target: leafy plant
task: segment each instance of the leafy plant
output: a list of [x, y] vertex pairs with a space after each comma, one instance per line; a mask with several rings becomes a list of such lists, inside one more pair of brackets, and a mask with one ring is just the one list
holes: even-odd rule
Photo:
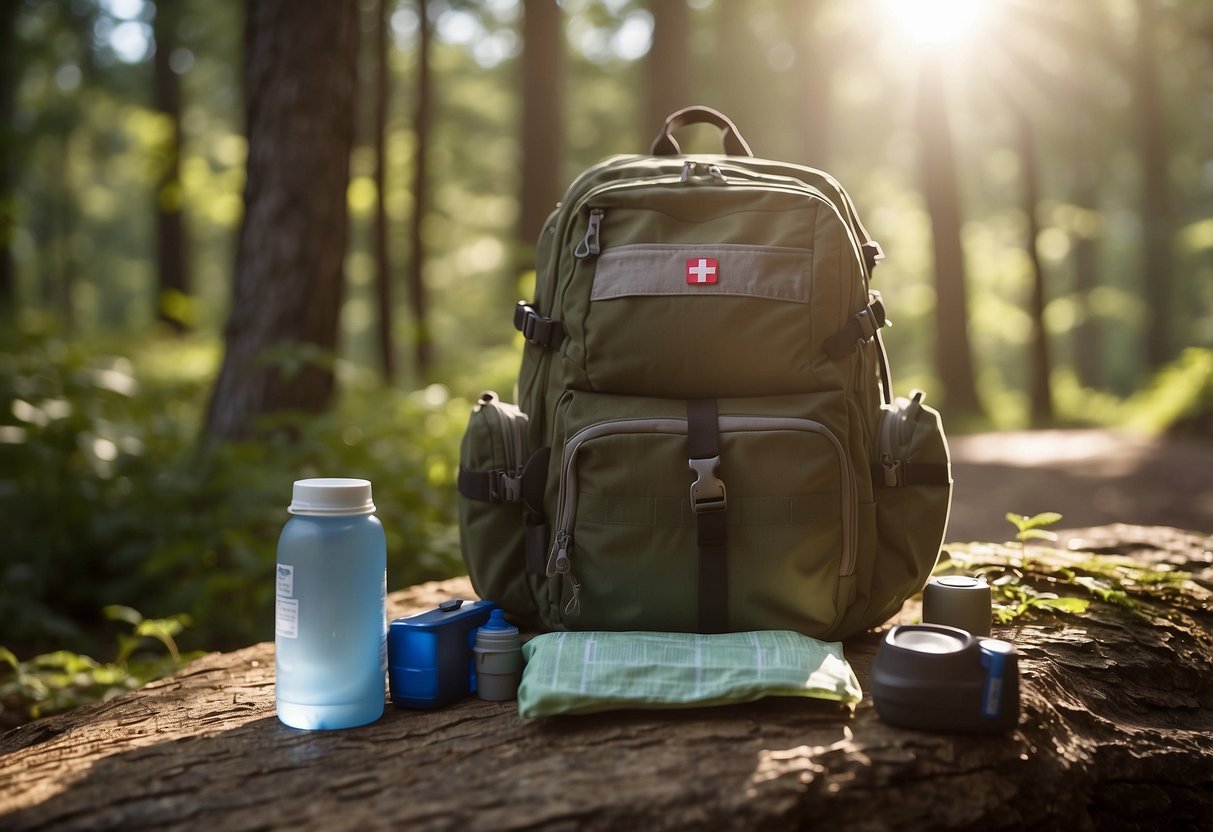
[[1016, 538], [1021, 548], [1021, 566], [1027, 569], [1027, 540], [1048, 540], [1053, 541], [1057, 539], [1056, 533], [1043, 527], [1055, 524], [1062, 519], [1062, 515], [1055, 512], [1045, 512], [1030, 516], [1007, 513], [1006, 519], [1014, 525], [1017, 531]]
[[1075, 614], [1084, 614], [1090, 605], [1090, 600], [1071, 596], [1061, 596], [1056, 593], [1040, 591], [1022, 579], [1022, 575], [1015, 570], [1008, 570], [991, 582], [993, 602], [993, 614], [998, 623], [1005, 624], [1031, 611], [1042, 611]]
[[22, 656], [59, 650], [98, 656], [113, 639], [113, 624], [98, 613], [105, 603], [141, 609], [153, 620], [188, 610], [194, 625], [182, 636], [191, 648], [228, 649], [267, 639], [272, 635], [272, 571], [277, 537], [285, 520], [292, 481], [309, 476], [359, 476], [373, 482], [378, 513], [387, 534], [389, 589], [460, 573], [455, 491], [459, 440], [471, 405], [439, 384], [414, 392], [385, 387], [373, 376], [336, 362], [343, 393], [331, 413], [315, 416], [287, 413], [266, 422], [269, 439], [200, 448], [197, 441], [218, 353], [213, 341], [161, 341], [132, 350], [130, 343], [64, 339], [51, 330], [19, 327], [0, 333], [0, 525], [7, 535], [0, 565], [0, 616], [7, 645]]
[[[23, 662], [7, 647], [0, 647], [0, 665], [8, 665], [10, 678], [0, 677], [0, 724], [11, 726], [69, 709], [92, 701], [104, 701], [174, 672], [199, 656], [201, 652], [181, 653], [174, 638], [189, 624], [189, 616], [178, 615], [163, 619], [147, 619], [131, 607], [111, 606], [104, 609], [105, 618], [126, 623], [131, 632], [118, 634], [116, 656], [112, 661], [103, 663], [89, 656], [62, 649], [42, 654]], [[147, 651], [150, 641], [163, 647], [164, 653]]]
[[1030, 539], [1039, 539], [1056, 540], [1057, 536], [1055, 532], [1043, 529], [1042, 527], [1055, 524], [1062, 519], [1062, 515], [1055, 512], [1045, 512], [1031, 516], [1019, 515], [1011, 512], [1006, 515], [1007, 520], [1015, 526], [1017, 531], [1016, 538], [1022, 545]]

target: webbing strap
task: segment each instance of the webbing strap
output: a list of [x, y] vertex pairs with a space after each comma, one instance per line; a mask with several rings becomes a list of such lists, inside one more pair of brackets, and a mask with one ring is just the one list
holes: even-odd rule
[[946, 463], [909, 462], [889, 460], [886, 462], [878, 462], [872, 465], [872, 479], [874, 487], [931, 486], [946, 486], [952, 484], [950, 465]]
[[504, 470], [473, 470], [460, 466], [457, 478], [458, 493], [467, 498], [483, 502], [517, 502], [521, 497], [521, 477], [511, 476]]
[[504, 470], [476, 470], [459, 466], [457, 481], [458, 492], [462, 497], [480, 502], [497, 503], [520, 503], [523, 516], [525, 559], [527, 571], [532, 574], [546, 575], [547, 524], [542, 505], [551, 450], [546, 446], [535, 451], [527, 461], [521, 471], [511, 474]]
[[869, 303], [849, 318], [843, 328], [827, 339], [825, 343], [827, 354], [836, 361], [846, 357], [856, 350], [859, 346], [873, 339], [881, 328], [889, 324], [884, 305], [879, 293], [874, 291], [870, 293]]
[[696, 518], [698, 561], [698, 626], [702, 633], [718, 633], [727, 631], [728, 572], [727, 567], [727, 498], [725, 485], [717, 475], [720, 460], [717, 404], [715, 399], [696, 399], [687, 401], [689, 466], [696, 476], [691, 488], [691, 506]]

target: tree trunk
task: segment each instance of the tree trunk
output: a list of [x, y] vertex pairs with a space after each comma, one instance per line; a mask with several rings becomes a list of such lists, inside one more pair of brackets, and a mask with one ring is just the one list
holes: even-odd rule
[[250, 0], [246, 13], [246, 63], [244, 76], [248, 141], [245, 211], [238, 240], [231, 312], [225, 332], [226, 353], [210, 403], [205, 432], [214, 439], [250, 436], [257, 416], [283, 410], [322, 411], [329, 405], [334, 386], [331, 358], [336, 349], [347, 236], [347, 194], [356, 94], [358, 27], [357, 4], [290, 0]]
[[418, 18], [418, 46], [416, 90], [416, 106], [414, 116], [415, 147], [413, 164], [414, 178], [413, 214], [410, 225], [411, 257], [407, 274], [408, 291], [414, 326], [412, 342], [414, 364], [418, 379], [423, 383], [429, 379], [433, 358], [432, 336], [429, 325], [428, 301], [424, 277], [425, 250], [423, 230], [425, 217], [429, 210], [428, 156], [431, 133], [433, 85], [430, 58], [433, 24], [429, 16], [428, 0], [417, 0]]
[[157, 0], [154, 22], [155, 53], [153, 61], [154, 75], [154, 105], [171, 123], [171, 133], [163, 150], [162, 167], [155, 191], [155, 204], [158, 284], [156, 298], [156, 316], [178, 334], [190, 329], [190, 316], [186, 302], [191, 290], [188, 272], [183, 217], [183, 194], [180, 180], [181, 132], [181, 99], [179, 78], [169, 63], [177, 41], [176, 31], [181, 3], [170, 0]]
[[650, 0], [649, 7], [653, 17], [653, 31], [651, 47], [646, 59], [647, 90], [646, 113], [642, 131], [644, 136], [655, 136], [669, 114], [696, 102], [691, 100], [690, 68], [690, 17], [689, 8], [685, 0]]
[[16, 164], [15, 158], [16, 144], [14, 132], [15, 98], [19, 70], [16, 55], [16, 21], [21, 5], [20, 0], [0, 0], [0, 323], [12, 322], [16, 311], [16, 272], [12, 246], [16, 230], [15, 182]]
[[1040, 427], [1054, 420], [1050, 384], [1051, 366], [1049, 338], [1044, 319], [1046, 300], [1045, 276], [1038, 241], [1040, 229], [1037, 211], [1040, 200], [1040, 174], [1033, 127], [1030, 117], [1020, 108], [1016, 108], [1017, 136], [1022, 172], [1022, 207], [1027, 224], [1025, 246], [1032, 272], [1032, 286], [1028, 312], [1032, 320], [1032, 335], [1029, 379], [1030, 391], [1030, 411], [1033, 424]]
[[980, 414], [981, 409], [976, 391], [969, 335], [965, 267], [961, 236], [961, 212], [954, 143], [950, 129], [942, 68], [937, 58], [928, 56], [922, 62], [916, 115], [923, 194], [931, 221], [937, 298], [935, 353], [937, 370], [944, 388], [949, 413], [963, 418]]
[[833, 51], [825, 38], [819, 34], [819, 21], [823, 7], [820, 0], [787, 0], [786, 5], [789, 16], [789, 25], [796, 49], [796, 80], [799, 90], [794, 117], [799, 121], [800, 148], [797, 161], [816, 168], [824, 168], [829, 166], [832, 86]]
[[[1098, 235], [1103, 232], [1084, 221], [1071, 235], [1074, 290], [1082, 306], [1083, 314], [1074, 334], [1075, 368], [1081, 383], [1086, 387], [1099, 388], [1105, 383], [1105, 376], [1101, 359], [1102, 353], [1101, 320], [1095, 316], [1092, 301], [1092, 294], [1100, 282], [1098, 271]], [[1082, 142], [1071, 161], [1074, 178], [1072, 201], [1087, 217], [1096, 214], [1098, 201], [1097, 186], [1099, 174], [1096, 162], [1091, 159], [1086, 140]], [[1079, 135], [1085, 139], [1091, 135], [1090, 130], [1084, 128]]]
[[[894, 728], [879, 720], [869, 694], [852, 714], [829, 702], [771, 698], [735, 706], [676, 711], [634, 711], [522, 721], [513, 702], [487, 702], [471, 697], [432, 712], [389, 707], [376, 724], [346, 731], [308, 732], [285, 728], [274, 716], [273, 643], [204, 657], [175, 675], [120, 698], [28, 724], [0, 737], [0, 825], [7, 830], [332, 828], [661, 830], [852, 829], [884, 830], [997, 829], [1206, 829], [1213, 807], [1213, 676], [1207, 670], [1212, 648], [1210, 537], [1170, 529], [1116, 526], [1071, 533], [1072, 544], [1088, 551], [1036, 548], [1026, 577], [1052, 592], [1079, 591], [1040, 579], [1045, 567], [1087, 577], [1086, 568], [1152, 570], [1168, 579], [1159, 585], [1134, 584], [1121, 599], [1095, 600], [1081, 616], [1031, 611], [993, 633], [1014, 643], [1020, 656], [1021, 701], [1019, 725], [1008, 733], [977, 735], [931, 733]], [[452, 596], [472, 598], [466, 577], [394, 593], [388, 599], [392, 616], [421, 612]], [[880, 634], [868, 634], [845, 643], [845, 655], [866, 691]], [[952, 552], [971, 565], [1003, 570], [1019, 556], [977, 544]], [[900, 618], [919, 616], [913, 603]]]
[[1176, 328], [1171, 243], [1172, 229], [1168, 175], [1168, 151], [1163, 93], [1159, 83], [1157, 62], [1158, 40], [1156, 36], [1157, 10], [1155, 0], [1137, 0], [1138, 26], [1132, 81], [1142, 185], [1142, 219], [1144, 238], [1144, 256], [1142, 280], [1142, 296], [1149, 315], [1145, 350], [1150, 369], [1157, 369], [1175, 356], [1171, 333]]
[[536, 241], [544, 222], [559, 198], [563, 188], [562, 180], [564, 87], [566, 82], [563, 13], [556, 0], [524, 0], [524, 47], [522, 57], [522, 122], [521, 145], [522, 159], [521, 204], [518, 231], [519, 273], [533, 268]]
[[374, 227], [375, 288], [378, 317], [378, 350], [383, 378], [389, 384], [395, 381], [396, 369], [393, 321], [391, 266], [389, 254], [386, 180], [387, 160], [388, 102], [390, 97], [388, 0], [377, 0], [375, 16], [375, 48], [374, 61], [375, 73], [372, 129], [375, 154], [374, 180], [376, 192]]

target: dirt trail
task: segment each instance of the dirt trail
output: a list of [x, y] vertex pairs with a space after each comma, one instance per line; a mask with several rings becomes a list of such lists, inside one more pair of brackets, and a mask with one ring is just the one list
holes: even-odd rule
[[1213, 534], [1213, 443], [1188, 438], [1147, 438], [1101, 430], [1047, 430], [967, 435], [949, 438], [955, 487], [947, 541], [991, 540], [1004, 541], [1015, 532], [1004, 516], [1010, 511], [1030, 515], [1047, 510], [1063, 514], [1059, 529], [1116, 523], [1169, 526]]

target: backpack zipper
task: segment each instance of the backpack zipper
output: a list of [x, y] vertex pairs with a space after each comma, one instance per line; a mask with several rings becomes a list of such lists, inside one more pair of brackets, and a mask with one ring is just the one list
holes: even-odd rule
[[495, 393], [487, 392], [480, 397], [479, 406], [490, 408], [497, 416], [502, 438], [504, 451], [505, 473], [502, 485], [505, 490], [504, 497], [511, 502], [521, 497], [520, 486], [522, 469], [525, 463], [525, 441], [524, 430], [527, 421], [519, 406], [502, 402]]
[[[593, 424], [578, 431], [565, 442], [560, 471], [557, 517], [557, 530], [547, 564], [547, 577], [561, 575], [571, 592], [571, 597], [565, 612], [572, 615], [579, 609], [581, 586], [572, 571], [572, 555], [574, 548], [572, 528], [578, 497], [578, 484], [573, 472], [578, 452], [587, 441], [607, 435], [644, 433], [686, 435], [687, 423], [685, 419], [656, 418], [618, 420]], [[857, 556], [857, 506], [854, 475], [842, 444], [829, 428], [816, 420], [790, 417], [724, 416], [719, 418], [720, 433], [771, 431], [776, 430], [799, 430], [822, 436], [829, 440], [835, 451], [841, 479], [842, 519], [842, 551], [839, 576], [847, 576], [853, 573]]]
[[901, 466], [906, 461], [900, 454], [906, 443], [904, 432], [907, 426], [913, 423], [921, 406], [923, 395], [922, 391], [914, 391], [910, 400], [898, 399], [895, 403], [882, 407], [879, 444], [879, 463], [883, 472], [885, 487], [895, 487], [900, 484], [902, 476]]

